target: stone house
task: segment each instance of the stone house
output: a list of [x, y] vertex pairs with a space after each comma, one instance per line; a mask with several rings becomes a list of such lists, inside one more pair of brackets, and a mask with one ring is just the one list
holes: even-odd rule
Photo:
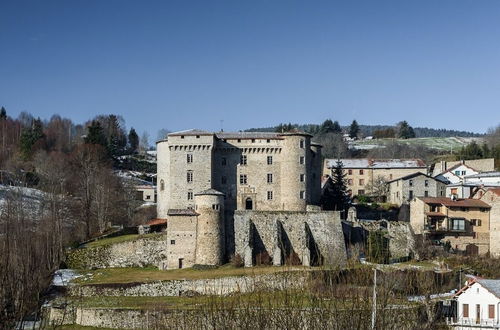
[[[386, 181], [392, 180], [412, 174], [416, 172], [427, 173], [427, 165], [420, 159], [341, 159], [346, 176], [348, 188], [352, 195], [361, 195], [370, 194], [369, 188], [380, 178]], [[325, 175], [331, 175], [332, 170], [336, 165], [337, 159], [325, 159], [323, 173]]]
[[482, 189], [476, 192], [473, 198], [478, 199], [486, 203], [491, 207], [490, 212], [490, 255], [493, 257], [500, 257], [500, 187], [496, 188], [492, 188], [485, 190]]
[[139, 185], [134, 187], [137, 193], [137, 196], [138, 200], [141, 200], [145, 202], [149, 202], [156, 203], [157, 196], [156, 193], [156, 186], [148, 185]]
[[425, 174], [418, 172], [388, 182], [389, 190], [388, 202], [399, 205], [403, 204], [416, 197], [444, 197], [445, 195], [446, 183]]
[[466, 253], [470, 255], [484, 255], [489, 252], [490, 242], [490, 205], [481, 200], [473, 199], [453, 199], [442, 197], [418, 197], [410, 202], [410, 224], [415, 234], [419, 235], [423, 235], [435, 242], [449, 242], [454, 250]]

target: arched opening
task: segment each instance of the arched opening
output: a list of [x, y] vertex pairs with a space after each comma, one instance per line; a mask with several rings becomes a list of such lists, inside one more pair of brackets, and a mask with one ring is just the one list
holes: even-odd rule
[[248, 197], [245, 202], [245, 209], [248, 210], [252, 210], [253, 208], [253, 202], [251, 198], [249, 197]]
[[160, 191], [163, 191], [165, 188], [165, 184], [163, 178], [160, 182]]

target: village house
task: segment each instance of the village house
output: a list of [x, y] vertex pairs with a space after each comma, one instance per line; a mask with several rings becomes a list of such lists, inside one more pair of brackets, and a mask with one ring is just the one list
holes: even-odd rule
[[419, 235], [423, 235], [435, 242], [439, 242], [443, 243], [449, 242], [451, 248], [459, 252], [463, 252], [470, 255], [484, 255], [489, 252], [490, 240], [490, 205], [481, 200], [473, 199], [454, 199], [442, 197], [418, 197], [410, 202], [410, 224], [415, 234]]
[[395, 204], [400, 205], [409, 201], [416, 197], [444, 197], [445, 195], [446, 184], [439, 180], [425, 174], [417, 172], [388, 182], [389, 190], [388, 202]]
[[463, 163], [459, 163], [447, 170], [433, 177], [440, 180], [449, 184], [455, 184], [464, 182], [464, 177], [480, 173], [479, 171]]
[[150, 185], [139, 185], [134, 187], [137, 193], [137, 199], [145, 202], [149, 202], [156, 203], [157, 196], [156, 193], [156, 186]]
[[472, 276], [468, 276], [467, 282], [461, 290], [457, 292], [454, 298], [457, 304], [456, 313], [455, 317], [448, 321], [448, 325], [457, 330], [476, 329], [500, 329], [500, 280], [484, 279]]
[[[347, 182], [348, 189], [352, 195], [361, 195], [370, 194], [370, 188], [379, 178], [388, 181], [400, 178], [418, 172], [427, 173], [427, 167], [424, 161], [420, 159], [339, 159], [342, 163]], [[325, 159], [323, 173], [325, 175], [331, 175], [332, 170], [337, 164], [337, 159]]]
[[432, 176], [435, 177], [453, 167], [459, 164], [463, 164], [468, 166], [474, 169], [479, 172], [487, 172], [495, 170], [494, 158], [489, 158], [487, 159], [461, 160], [457, 161], [441, 161], [437, 163], [432, 166]]
[[479, 189], [472, 198], [478, 199], [486, 203], [491, 206], [490, 213], [490, 256], [495, 257], [500, 257], [500, 187], [486, 189], [484, 188]]
[[454, 195], [459, 198], [470, 198], [481, 188], [500, 187], [500, 172], [491, 171], [489, 172], [481, 172], [476, 174], [468, 175], [464, 176], [460, 182], [456, 183], [448, 184], [446, 188], [446, 196], [450, 197]]

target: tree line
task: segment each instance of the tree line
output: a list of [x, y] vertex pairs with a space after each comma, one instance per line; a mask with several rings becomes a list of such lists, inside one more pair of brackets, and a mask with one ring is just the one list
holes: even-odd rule
[[147, 143], [142, 142], [133, 128], [126, 132], [123, 118], [116, 115], [100, 115], [83, 124], [74, 124], [71, 120], [55, 115], [47, 122], [23, 112], [16, 119], [9, 116], [3, 106], [0, 111], [0, 324], [9, 326], [36, 310], [41, 301], [41, 297], [50, 280], [50, 275], [64, 262], [64, 248], [107, 231], [111, 225], [128, 224], [133, 218], [137, 203], [133, 188], [115, 173], [113, 165], [119, 155], [132, 154], [147, 148]]

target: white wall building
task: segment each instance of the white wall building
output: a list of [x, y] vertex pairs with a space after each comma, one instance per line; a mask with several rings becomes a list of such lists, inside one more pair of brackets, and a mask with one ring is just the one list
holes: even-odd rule
[[457, 313], [456, 317], [448, 322], [455, 329], [465, 330], [468, 329], [500, 329], [500, 321], [499, 317], [500, 311], [500, 280], [484, 279], [470, 276], [466, 284], [455, 296], [457, 303]]
[[446, 171], [439, 174], [434, 178], [447, 182], [451, 184], [456, 184], [464, 181], [464, 177], [480, 173], [472, 168], [464, 164], [457, 164]]

